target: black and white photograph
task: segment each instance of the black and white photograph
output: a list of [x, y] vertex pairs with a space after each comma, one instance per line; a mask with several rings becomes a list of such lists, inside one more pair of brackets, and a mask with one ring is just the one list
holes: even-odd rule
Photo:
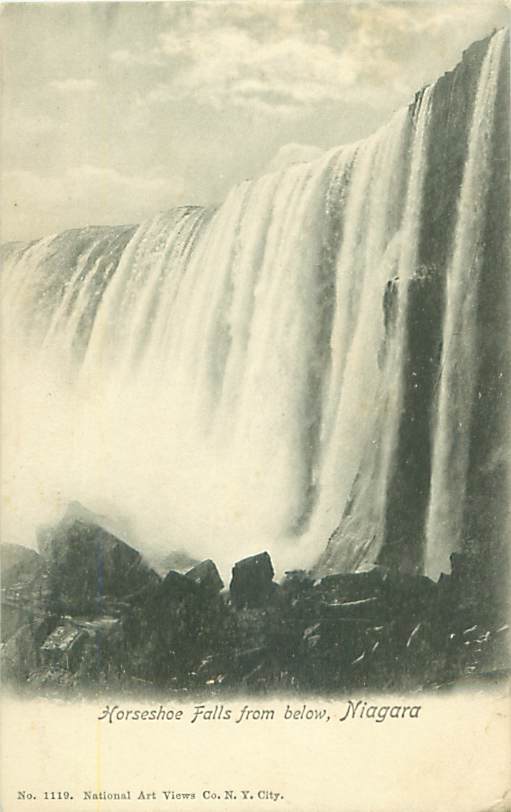
[[[344, 724], [373, 720], [378, 730], [417, 730], [429, 700], [505, 695], [509, 688], [509, 551], [511, 535], [510, 130], [509, 7], [501, 3], [350, 2], [178, 0], [174, 2], [4, 3], [0, 19], [3, 35], [1, 163], [1, 657], [4, 704], [69, 708], [93, 704], [101, 730], [134, 726], [147, 702], [154, 715], [184, 713], [197, 731], [211, 720], [270, 724], [273, 700], [295, 721], [321, 719], [320, 699]], [[216, 812], [278, 808], [314, 812], [440, 812], [439, 806], [402, 801], [288, 801], [281, 790], [244, 804], [221, 794]], [[167, 809], [169, 800], [100, 797], [100, 790], [76, 806], [63, 796], [59, 809]], [[468, 791], [451, 810], [509, 812], [511, 806], [476, 806]], [[51, 797], [31, 804], [5, 798], [5, 811], [50, 809]]]

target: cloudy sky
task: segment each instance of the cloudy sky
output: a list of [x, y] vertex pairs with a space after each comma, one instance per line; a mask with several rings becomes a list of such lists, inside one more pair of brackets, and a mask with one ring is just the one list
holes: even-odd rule
[[230, 3], [202, 2], [13, 4], [2, 7], [4, 93], [1, 140], [2, 200], [2, 239], [32, 239], [55, 231], [88, 224], [135, 223], [159, 210], [186, 203], [209, 204], [222, 200], [231, 185], [285, 159], [313, 157], [319, 150], [366, 136], [410, 100], [416, 90], [456, 64], [467, 44], [509, 22], [505, 6], [490, 3], [401, 3], [297, 2], [281, 0]]

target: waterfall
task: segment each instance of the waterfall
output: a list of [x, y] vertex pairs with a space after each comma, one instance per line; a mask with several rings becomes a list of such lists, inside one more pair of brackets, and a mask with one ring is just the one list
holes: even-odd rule
[[[148, 553], [179, 548], [214, 559], [225, 569], [242, 556], [269, 549], [278, 571], [315, 564], [330, 538], [324, 568], [351, 569], [376, 561], [384, 545], [387, 502], [396, 465], [408, 360], [409, 288], [419, 273], [419, 247], [429, 210], [424, 190], [427, 177], [437, 85], [433, 84], [369, 138], [237, 185], [218, 208], [182, 207], [160, 214], [136, 227], [76, 229], [31, 243], [6, 245], [2, 250], [3, 418], [3, 538], [32, 546], [35, 526], [55, 520], [69, 501], [77, 500], [99, 513], [127, 519], [129, 540]], [[445, 294], [442, 367], [432, 439], [432, 473], [425, 556], [427, 572], [438, 574], [452, 550], [460, 546], [470, 409], [475, 393], [474, 299], [477, 295], [480, 243], [485, 213], [497, 76], [505, 37], [499, 33], [491, 39], [480, 68]]]
[[484, 59], [478, 84], [468, 143], [468, 149], [459, 201], [452, 256], [447, 272], [447, 291], [444, 317], [443, 341], [432, 471], [431, 494], [427, 527], [426, 570], [434, 576], [449, 569], [449, 554], [461, 548], [464, 506], [471, 430], [471, 417], [475, 392], [478, 361], [476, 346], [478, 285], [484, 249], [483, 240], [490, 171], [492, 136], [499, 68], [506, 39], [502, 30], [494, 36]]
[[[406, 331], [408, 282], [416, 270], [418, 234], [421, 218], [422, 188], [425, 171], [429, 119], [431, 110], [432, 88], [428, 87], [422, 96], [411, 136], [409, 164], [403, 164], [404, 134], [382, 153], [375, 156], [374, 177], [364, 178], [362, 197], [369, 210], [363, 213], [358, 224], [359, 235], [354, 253], [347, 256], [341, 250], [340, 265], [340, 280], [350, 279], [355, 287], [360, 286], [359, 300], [352, 323], [344, 309], [354, 296], [344, 288], [339, 310], [339, 323], [347, 346], [336, 360], [336, 367], [342, 369], [343, 380], [337, 382], [337, 396], [334, 411], [336, 427], [326, 444], [325, 463], [325, 489], [330, 488], [330, 504], [322, 508], [327, 512], [341, 494], [343, 504], [350, 506], [354, 497], [350, 491], [355, 480], [357, 499], [365, 504], [362, 511], [348, 511], [337, 533], [343, 539], [335, 554], [335, 567], [351, 568], [376, 558], [384, 539], [386, 493], [393, 462], [401, 407], [404, 335]], [[399, 294], [391, 329], [385, 330], [383, 304], [385, 287], [393, 283], [398, 284]], [[396, 210], [402, 197], [405, 201], [400, 215], [396, 216]], [[356, 201], [360, 193], [354, 183], [353, 196]], [[405, 173], [405, 186], [400, 182], [399, 171]], [[357, 226], [347, 219], [351, 231], [357, 231]], [[365, 431], [360, 431], [361, 418], [365, 424]]]

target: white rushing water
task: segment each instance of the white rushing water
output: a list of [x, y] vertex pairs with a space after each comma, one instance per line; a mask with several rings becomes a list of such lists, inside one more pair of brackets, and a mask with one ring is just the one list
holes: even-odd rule
[[[383, 542], [386, 493], [394, 460], [401, 407], [408, 283], [416, 270], [433, 89], [427, 88], [413, 114], [404, 109], [370, 138], [237, 186], [218, 209], [182, 208], [161, 214], [136, 228], [88, 228], [53, 236], [31, 244], [6, 246], [3, 275], [4, 504], [2, 513], [3, 539], [33, 546], [35, 526], [56, 520], [70, 500], [129, 522], [129, 538], [143, 550], [185, 549], [196, 555], [214, 558], [224, 570], [242, 556], [269, 549], [278, 570], [314, 563], [344, 512], [355, 480], [367, 506], [346, 528], [341, 566], [349, 568], [374, 559]], [[476, 247], [485, 198], [485, 134], [490, 128], [501, 39], [493, 37], [480, 77], [449, 278], [444, 330], [444, 359], [435, 442], [428, 564], [436, 572], [461, 521], [454, 508], [460, 494], [447, 488], [448, 467], [455, 466], [462, 490], [467, 456], [462, 444], [453, 440], [456, 425], [469, 419], [472, 371], [471, 314], [477, 275]], [[385, 328], [383, 301], [389, 281], [399, 280], [398, 304], [392, 329]]]
[[492, 39], [481, 69], [468, 144], [468, 150], [459, 200], [453, 254], [447, 273], [447, 289], [443, 336], [443, 349], [437, 411], [437, 422], [434, 440], [430, 506], [427, 526], [426, 571], [437, 577], [442, 570], [448, 571], [450, 552], [461, 549], [461, 535], [468, 462], [472, 407], [474, 402], [478, 361], [476, 350], [476, 318], [478, 285], [484, 247], [482, 243], [490, 173], [491, 148], [497, 84], [502, 53], [506, 42], [506, 31], [500, 31]]

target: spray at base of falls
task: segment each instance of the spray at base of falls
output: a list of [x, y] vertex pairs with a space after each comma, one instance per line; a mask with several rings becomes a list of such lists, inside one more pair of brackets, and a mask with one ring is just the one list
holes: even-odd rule
[[[137, 547], [151, 551], [181, 548], [213, 558], [225, 569], [243, 556], [268, 548], [278, 570], [318, 564], [318, 571], [347, 570], [389, 558], [400, 567], [436, 576], [449, 566], [449, 554], [462, 545], [471, 473], [471, 403], [479, 396], [478, 349], [482, 327], [477, 314], [480, 281], [495, 249], [486, 239], [489, 218], [499, 217], [489, 199], [495, 173], [494, 152], [508, 136], [497, 100], [505, 91], [505, 32], [471, 47], [459, 67], [416, 96], [416, 101], [368, 139], [236, 186], [219, 209], [185, 207], [160, 215], [136, 228], [84, 228], [25, 245], [4, 246], [3, 295], [4, 488], [3, 539], [32, 545], [36, 525], [53, 521], [73, 499], [99, 512], [128, 518], [127, 536]], [[450, 110], [465, 110], [438, 130], [448, 94]], [[503, 392], [508, 385], [504, 360], [495, 374]], [[433, 314], [421, 339], [417, 326], [426, 309]], [[501, 423], [495, 426], [495, 454], [502, 445]], [[443, 196], [444, 215], [438, 213], [435, 194]], [[462, 144], [463, 160], [448, 158]]]

